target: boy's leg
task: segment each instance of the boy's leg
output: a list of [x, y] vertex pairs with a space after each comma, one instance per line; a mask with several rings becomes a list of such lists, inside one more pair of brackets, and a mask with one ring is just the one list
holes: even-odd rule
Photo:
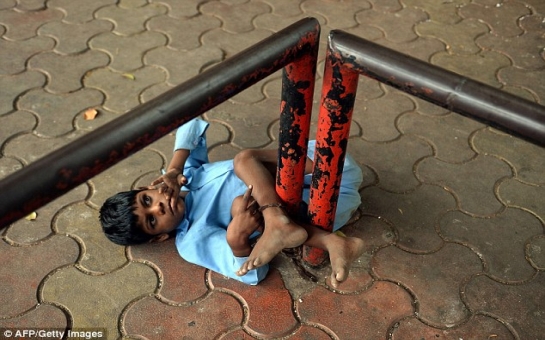
[[274, 257], [284, 249], [297, 247], [305, 242], [308, 236], [307, 231], [301, 226], [292, 221], [283, 209], [275, 205], [283, 203], [276, 193], [275, 180], [272, 174], [276, 172], [277, 150], [245, 150], [236, 155], [234, 162], [235, 173], [245, 184], [253, 186], [252, 195], [260, 206], [270, 206], [262, 211], [264, 222], [264, 232], [254, 247], [248, 259], [241, 267], [237, 274], [244, 275], [249, 271], [270, 262]]
[[364, 243], [362, 239], [354, 237], [343, 237], [309, 224], [302, 224], [308, 234], [308, 238], [303, 245], [322, 249], [328, 252], [332, 271], [330, 278], [331, 285], [335, 288], [347, 279], [352, 263], [363, 254], [364, 248]]
[[[332, 286], [336, 287], [347, 279], [352, 263], [361, 256], [364, 250], [364, 242], [360, 238], [350, 237], [342, 237], [306, 223], [300, 224], [293, 223], [282, 209], [271, 207], [262, 211], [265, 222], [265, 230], [252, 251], [248, 261], [241, 267], [237, 274], [243, 275], [253, 268], [266, 264], [277, 254], [286, 248], [292, 248], [302, 244], [322, 249], [328, 252], [332, 269], [330, 280]], [[253, 185], [253, 196], [259, 205], [281, 203], [280, 199], [277, 195], [273, 176], [276, 172], [277, 156], [277, 150], [245, 150], [235, 157], [235, 173], [248, 185]], [[309, 174], [312, 170], [312, 161], [308, 160], [305, 172]], [[283, 244], [293, 242], [288, 246], [283, 246]], [[258, 184], [260, 189], [256, 191]], [[284, 222], [278, 224], [279, 220]]]

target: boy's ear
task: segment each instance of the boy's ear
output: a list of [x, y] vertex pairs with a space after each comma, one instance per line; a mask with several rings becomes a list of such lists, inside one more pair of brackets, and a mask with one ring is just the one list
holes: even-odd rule
[[162, 233], [162, 234], [157, 235], [150, 240], [149, 243], [156, 243], [166, 241], [168, 238], [169, 240], [170, 235], [166, 233]]

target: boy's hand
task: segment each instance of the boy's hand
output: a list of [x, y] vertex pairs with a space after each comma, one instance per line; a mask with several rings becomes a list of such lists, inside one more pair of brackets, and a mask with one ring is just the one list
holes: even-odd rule
[[171, 208], [175, 206], [180, 192], [181, 186], [187, 184], [187, 178], [182, 174], [180, 169], [174, 168], [169, 170], [161, 176], [154, 180], [151, 184], [152, 186], [156, 186], [160, 193], [164, 194], [168, 201]]
[[241, 257], [250, 255], [251, 247], [249, 238], [253, 232], [262, 228], [263, 223], [261, 214], [257, 202], [251, 197], [252, 188], [250, 185], [244, 195], [238, 197], [233, 201], [231, 209], [232, 219], [227, 230], [227, 240], [235, 256]]

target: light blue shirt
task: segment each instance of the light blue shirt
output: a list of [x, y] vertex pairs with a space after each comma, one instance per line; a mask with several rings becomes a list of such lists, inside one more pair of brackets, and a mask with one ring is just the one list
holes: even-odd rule
[[[184, 175], [188, 178], [188, 183], [182, 190], [190, 191], [185, 198], [186, 210], [184, 219], [178, 228], [176, 239], [176, 246], [180, 256], [187, 261], [204, 267], [231, 278], [250, 284], [255, 285], [265, 277], [269, 269], [268, 265], [255, 269], [240, 277], [234, 274], [248, 258], [234, 256], [231, 249], [226, 240], [226, 230], [232, 218], [230, 213], [232, 203], [235, 197], [243, 195], [247, 188], [246, 184], [234, 174], [233, 160], [209, 163], [208, 158], [205, 132], [208, 127], [208, 123], [200, 119], [195, 119], [180, 127], [177, 131], [174, 150], [181, 149], [187, 149], [191, 151], [184, 168]], [[334, 226], [335, 231], [344, 225], [362, 202], [358, 190], [362, 180], [361, 170], [348, 154], [344, 166]], [[311, 174], [305, 176], [305, 187], [303, 191], [303, 200], [308, 202]], [[315, 142], [310, 140], [307, 154], [309, 158], [313, 159]]]

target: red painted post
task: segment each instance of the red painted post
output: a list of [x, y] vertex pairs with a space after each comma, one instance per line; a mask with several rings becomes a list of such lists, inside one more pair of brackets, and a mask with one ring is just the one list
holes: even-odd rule
[[310, 35], [302, 41], [308, 45], [308, 52], [298, 60], [286, 66], [283, 70], [279, 141], [279, 149], [278, 168], [276, 182], [276, 191], [285, 204], [289, 213], [294, 215], [298, 212], [302, 197], [304, 174], [311, 117], [318, 49], [319, 28], [316, 35]]
[[[332, 231], [334, 221], [347, 146], [358, 80], [359, 73], [342, 65], [342, 59], [332, 53], [329, 47], [326, 55], [321, 104], [318, 120], [318, 128], [316, 136], [316, 148], [308, 211], [311, 223], [328, 231]], [[303, 252], [303, 258], [310, 266], [319, 266], [326, 259], [326, 253], [320, 249], [304, 247]]]

